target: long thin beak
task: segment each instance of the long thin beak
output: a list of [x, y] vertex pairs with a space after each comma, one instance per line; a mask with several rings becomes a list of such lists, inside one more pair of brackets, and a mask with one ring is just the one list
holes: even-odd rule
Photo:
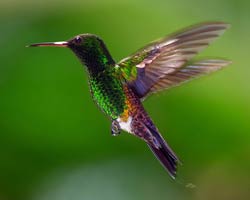
[[68, 42], [64, 41], [59, 41], [61, 42], [51, 42], [41, 43], [37, 43], [26, 46], [27, 47], [45, 47], [49, 46], [56, 47], [66, 47], [68, 46]]

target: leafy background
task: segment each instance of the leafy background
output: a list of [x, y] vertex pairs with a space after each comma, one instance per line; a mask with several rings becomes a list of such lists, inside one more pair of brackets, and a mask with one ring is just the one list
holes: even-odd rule
[[[186, 1], [156, 0], [152, 1], [134, 0], [121, 1], [81, 0], [62, 1], [56, 0], [33, 1], [29, 0], [0, 0], [0, 55], [1, 59], [0, 70], [0, 200], [70, 200], [90, 199], [127, 200], [142, 199], [225, 200], [250, 199], [250, 127], [249, 120], [250, 116], [249, 51], [249, 37], [250, 33], [249, 18], [250, 3], [246, 1], [224, 0], [194, 0]], [[117, 137], [110, 137], [110, 122], [96, 107], [92, 101], [89, 93], [86, 74], [79, 62], [69, 50], [56, 48], [25, 48], [25, 45], [36, 42], [65, 40], [79, 33], [89, 32], [97, 34], [104, 39], [114, 58], [118, 61], [150, 41], [182, 28], [203, 21], [224, 21], [232, 24], [232, 28], [199, 56], [225, 57], [234, 61], [231, 66], [210, 76], [195, 80], [183, 86], [151, 97], [145, 102], [145, 106], [164, 136], [182, 160], [183, 164], [179, 169], [177, 181], [171, 180], [143, 142], [125, 133]]]

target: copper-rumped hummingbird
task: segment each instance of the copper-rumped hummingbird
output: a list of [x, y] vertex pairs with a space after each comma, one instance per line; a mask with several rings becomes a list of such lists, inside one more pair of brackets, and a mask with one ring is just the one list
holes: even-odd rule
[[112, 135], [117, 135], [123, 130], [144, 140], [155, 155], [168, 172], [171, 177], [175, 178], [178, 163], [180, 162], [178, 158], [163, 138], [142, 105], [143, 100], [150, 95], [159, 91], [173, 87], [199, 76], [205, 74], [215, 71], [229, 64], [230, 61], [219, 59], [209, 59], [197, 61], [191, 60], [195, 55], [205, 48], [228, 28], [228, 24], [220, 22], [208, 22], [195, 25], [151, 43], [130, 56], [118, 62], [114, 61], [102, 39], [93, 34], [80, 34], [67, 41], [31, 44], [30, 47], [47, 46], [66, 47], [72, 50], [76, 56], [80, 59], [81, 63], [86, 66], [88, 74], [90, 90], [94, 100], [101, 109], [111, 120], [111, 131]]

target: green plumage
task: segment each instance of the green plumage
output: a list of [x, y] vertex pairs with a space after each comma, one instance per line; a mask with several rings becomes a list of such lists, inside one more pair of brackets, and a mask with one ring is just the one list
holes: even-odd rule
[[126, 58], [119, 63], [119, 68], [117, 68], [117, 74], [119, 74], [125, 79], [128, 81], [132, 81], [136, 79], [137, 75], [137, 70], [136, 65], [144, 60], [149, 54], [148, 52], [143, 52], [145, 51], [137, 53], [136, 53]]
[[100, 73], [96, 76], [94, 77], [90, 77], [89, 83], [91, 92], [93, 97], [93, 98], [98, 105], [107, 115], [111, 117], [111, 119], [115, 119], [119, 117], [121, 113], [123, 113], [125, 106], [125, 94], [123, 90], [121, 81], [119, 79], [115, 78], [113, 74], [113, 70], [109, 69], [111, 70], [106, 70]]
[[[102, 40], [96, 36], [91, 34], [85, 34], [74, 39], [70, 42], [69, 46], [76, 54], [79, 59], [87, 66], [87, 70], [89, 75], [89, 83], [92, 96], [94, 100], [103, 112], [107, 114], [111, 119], [116, 119], [123, 113], [125, 106], [125, 95], [123, 90], [122, 81], [121, 79], [117, 78], [117, 72], [115, 67], [115, 63]], [[81, 41], [77, 41], [78, 38]]]

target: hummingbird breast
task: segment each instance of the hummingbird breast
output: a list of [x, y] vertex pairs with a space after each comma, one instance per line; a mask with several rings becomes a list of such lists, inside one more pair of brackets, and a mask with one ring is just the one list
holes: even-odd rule
[[112, 119], [117, 119], [124, 111], [126, 105], [125, 104], [126, 97], [124, 92], [122, 83], [120, 80], [113, 76], [112, 71], [103, 71], [96, 76], [94, 77], [90, 77], [89, 82], [91, 92], [94, 100], [104, 113], [106, 113]]

